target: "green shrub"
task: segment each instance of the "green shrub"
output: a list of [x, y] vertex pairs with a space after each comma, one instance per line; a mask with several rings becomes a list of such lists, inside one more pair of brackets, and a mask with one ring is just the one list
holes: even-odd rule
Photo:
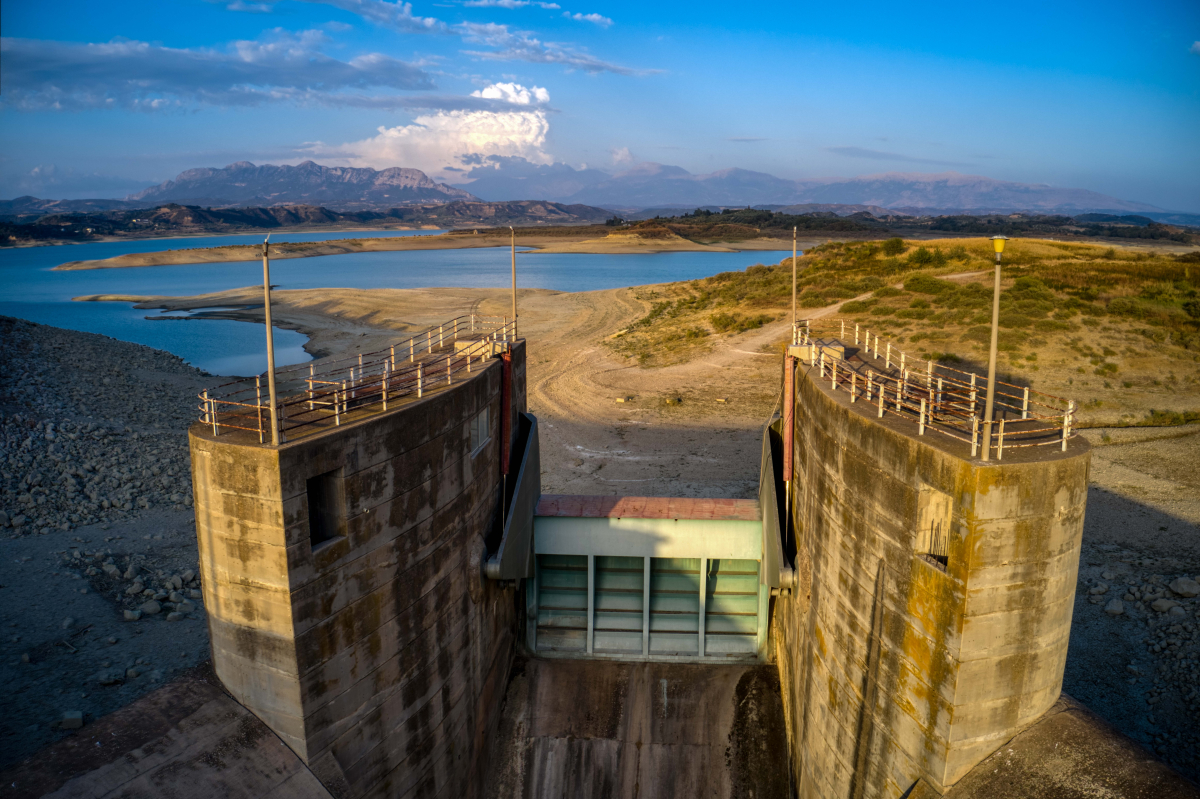
[[908, 256], [908, 262], [913, 265], [922, 266], [932, 263], [933, 257], [929, 250], [922, 246], [920, 246]]
[[722, 312], [710, 315], [710, 321], [715, 331], [719, 333], [729, 332], [740, 333], [748, 330], [761, 328], [765, 324], [773, 321], [773, 317], [766, 314], [744, 316]]
[[904, 288], [909, 291], [933, 295], [937, 295], [955, 291], [957, 287], [953, 282], [938, 279], [922, 273], [918, 273], [907, 278], [904, 284]]
[[881, 250], [885, 255], [894, 257], [899, 255], [905, 251], [905, 245], [903, 239], [898, 237], [894, 237], [884, 241], [881, 246]]
[[876, 304], [876, 300], [866, 300], [862, 301], [851, 301], [846, 303], [841, 306], [841, 312], [849, 314], [854, 314], [867, 312]]
[[1165, 426], [1186, 424], [1200, 421], [1200, 411], [1185, 411], [1181, 412], [1171, 411], [1166, 411], [1151, 409], [1143, 420], [1137, 424], [1144, 426]]
[[900, 296], [905, 292], [890, 286], [885, 286], [873, 292], [873, 297], [876, 299], [880, 299], [898, 296]]

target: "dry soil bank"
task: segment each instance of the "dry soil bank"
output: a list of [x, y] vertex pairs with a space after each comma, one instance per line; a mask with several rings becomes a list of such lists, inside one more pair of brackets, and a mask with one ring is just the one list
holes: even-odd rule
[[[529, 405], [542, 422], [543, 488], [546, 492], [751, 497], [756, 487], [760, 433], [778, 398], [780, 365], [774, 345], [786, 335], [783, 322], [716, 340], [710, 351], [687, 363], [645, 370], [614, 354], [603, 341], [648, 311], [636, 288], [582, 293], [522, 291], [520, 325], [529, 345]], [[1200, 428], [1112, 430], [1106, 442], [1096, 430], [1091, 489], [1065, 689], [1196, 780], [1200, 745], [1200, 647], [1196, 599], [1179, 595], [1168, 586], [1179, 577], [1200, 577], [1200, 493], [1195, 470]], [[127, 580], [102, 571], [105, 559], [126, 570], [128, 557], [163, 592], [170, 577], [195, 566], [195, 539], [189, 511], [134, 505], [98, 526], [42, 527], [43, 535], [6, 527], [0, 571], [4, 594], [3, 677], [16, 688], [2, 725], [8, 763], [61, 733], [52, 729], [63, 710], [82, 709], [91, 716], [110, 711], [150, 686], [145, 675], [103, 686], [99, 673], [147, 658], [163, 678], [206, 657], [201, 607], [174, 624], [159, 620], [166, 614], [125, 622]], [[63, 352], [84, 344], [95, 347], [102, 374], [60, 371], [18, 394], [2, 396], [5, 424], [43, 425], [37, 445], [42, 448], [47, 421], [75, 420], [80, 409], [54, 406], [72, 386], [84, 395], [106, 376], [114, 381], [113, 400], [88, 405], [107, 427], [140, 431], [128, 457], [150, 458], [148, 447], [169, 448], [143, 435], [162, 423], [184, 458], [183, 429], [197, 389], [208, 380], [160, 353], [98, 336], [24, 325], [30, 347], [23, 370], [52, 365]], [[508, 314], [506, 291], [449, 289], [409, 291], [283, 291], [276, 293], [275, 319], [313, 337], [310, 346], [322, 355], [377, 349], [400, 335], [462, 313]], [[18, 483], [30, 469], [16, 436], [6, 439], [6, 467]], [[129, 352], [160, 359], [160, 385], [142, 378]], [[171, 307], [229, 306], [228, 294], [171, 301]], [[66, 492], [66, 467], [55, 461], [46, 495]], [[6, 511], [20, 510], [17, 487], [3, 495]], [[1104, 611], [1111, 599], [1125, 597], [1119, 616]], [[232, 312], [236, 318], [262, 318], [257, 308]], [[1153, 608], [1158, 599], [1179, 603], [1175, 612]], [[164, 408], [163, 417], [146, 416], [145, 406]], [[67, 639], [67, 632], [90, 624], [85, 633]]]

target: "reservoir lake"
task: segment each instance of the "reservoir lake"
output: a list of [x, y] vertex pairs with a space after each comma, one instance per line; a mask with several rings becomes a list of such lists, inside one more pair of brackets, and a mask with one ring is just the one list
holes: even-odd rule
[[[71, 302], [74, 296], [101, 294], [188, 296], [262, 284], [261, 261], [62, 271], [52, 271], [55, 266], [70, 261], [108, 258], [124, 254], [188, 248], [261, 243], [263, 234], [252, 234], [0, 249], [0, 314], [58, 327], [100, 334], [172, 352], [196, 367], [216, 375], [242, 376], [260, 373], [266, 369], [265, 340], [259, 325], [229, 320], [191, 319], [186, 315], [134, 309], [128, 302]], [[276, 289], [355, 288], [508, 287], [511, 279], [508, 249], [504, 248], [378, 252], [276, 260], [271, 263], [271, 281]], [[696, 252], [620, 255], [592, 254], [542, 254], [518, 250], [517, 286], [574, 292], [695, 279], [745, 268], [756, 263], [773, 264], [791, 256], [791, 251]], [[435, 234], [440, 231], [366, 231], [362, 232], [272, 234], [272, 243]], [[310, 360], [303, 347], [308, 338], [294, 331], [274, 330], [277, 367]]]

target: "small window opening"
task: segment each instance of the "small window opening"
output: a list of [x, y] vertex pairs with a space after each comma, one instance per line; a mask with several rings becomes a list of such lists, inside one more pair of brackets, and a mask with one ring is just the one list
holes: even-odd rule
[[470, 447], [472, 456], [476, 455], [490, 439], [489, 418], [489, 413], [488, 409], [484, 409], [471, 420], [470, 431]]
[[345, 508], [342, 470], [338, 469], [307, 479], [307, 496], [311, 546], [315, 548], [319, 545], [345, 535]]
[[918, 554], [927, 562], [944, 572], [947, 571], [948, 561], [948, 535], [941, 521], [932, 523], [930, 528], [923, 537], [924, 539], [922, 549]]
[[914, 544], [915, 553], [928, 563], [944, 572], [948, 570], [951, 525], [953, 520], [953, 500], [950, 495], [924, 485], [919, 493], [916, 533]]

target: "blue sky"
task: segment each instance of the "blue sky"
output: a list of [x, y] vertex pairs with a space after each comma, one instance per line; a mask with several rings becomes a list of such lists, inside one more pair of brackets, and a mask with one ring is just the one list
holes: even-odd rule
[[0, 6], [3, 43], [0, 94], [0, 198], [29, 193], [46, 197], [120, 196], [188, 169], [238, 161], [417, 167], [448, 181], [476, 155], [498, 154], [617, 171], [641, 160], [674, 164], [698, 174], [735, 166], [792, 178], [951, 170], [1015, 181], [1084, 188], [1177, 210], [1200, 212], [1200, 2], [944, 3], [634, 3], [502, 0], [405, 4], [378, 0], [199, 0], [141, 1], [8, 0]]

